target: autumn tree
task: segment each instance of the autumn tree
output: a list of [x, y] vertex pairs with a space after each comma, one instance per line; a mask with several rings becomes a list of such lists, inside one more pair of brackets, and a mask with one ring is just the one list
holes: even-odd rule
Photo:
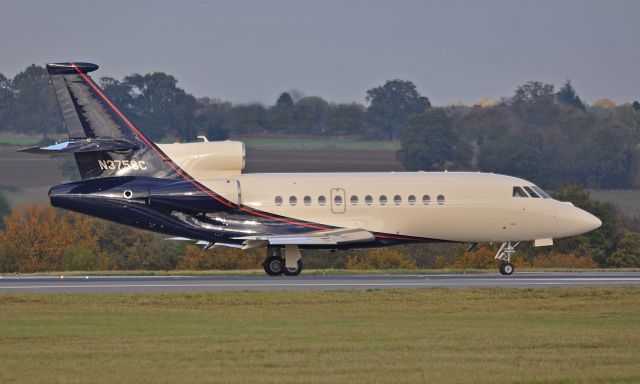
[[607, 109], [611, 109], [616, 107], [616, 103], [610, 99], [608, 98], [603, 98], [596, 100], [593, 104], [594, 106], [603, 108]]
[[66, 223], [58, 220], [57, 213], [53, 208], [46, 206], [29, 205], [21, 209], [14, 210], [10, 215], [5, 217], [5, 223], [6, 227], [2, 239], [2, 246], [0, 250], [3, 271], [14, 272], [12, 271], [30, 272], [59, 269], [62, 255], [65, 249], [72, 245], [76, 239], [70, 226]]

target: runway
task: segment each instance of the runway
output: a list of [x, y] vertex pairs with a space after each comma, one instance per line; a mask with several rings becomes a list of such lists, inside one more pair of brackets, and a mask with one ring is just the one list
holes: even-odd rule
[[496, 274], [401, 275], [343, 275], [321, 276], [314, 275], [293, 277], [240, 276], [72, 276], [61, 278], [57, 276], [0, 276], [0, 293], [115, 293], [174, 292], [229, 291], [316, 291], [331, 290], [404, 288], [408, 289], [437, 287], [444, 288], [533, 288], [568, 287], [640, 286], [640, 272], [613, 272], [563, 273], [548, 272], [534, 273], [519, 272], [511, 276], [503, 276]]

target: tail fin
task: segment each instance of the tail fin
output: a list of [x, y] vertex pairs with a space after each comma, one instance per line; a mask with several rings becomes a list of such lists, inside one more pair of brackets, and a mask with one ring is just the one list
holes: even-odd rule
[[177, 178], [184, 172], [160, 150], [157, 145], [144, 135], [106, 95], [86, 73], [99, 69], [96, 64], [68, 62], [64, 63], [46, 64], [69, 136], [70, 141], [43, 148], [29, 148], [24, 151], [42, 153], [74, 153], [82, 179], [119, 176], [144, 176], [170, 178]]

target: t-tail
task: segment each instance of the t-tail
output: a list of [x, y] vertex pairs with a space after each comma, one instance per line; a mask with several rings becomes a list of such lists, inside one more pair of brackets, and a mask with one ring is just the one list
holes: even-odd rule
[[107, 97], [103, 91], [90, 77], [88, 73], [96, 70], [99, 66], [89, 63], [70, 62], [47, 64], [47, 70], [51, 79], [69, 137], [68, 141], [45, 147], [24, 148], [24, 152], [49, 154], [70, 153], [74, 154], [82, 179], [88, 179], [123, 176], [144, 176], [162, 178], [179, 178], [184, 172], [154, 143]]

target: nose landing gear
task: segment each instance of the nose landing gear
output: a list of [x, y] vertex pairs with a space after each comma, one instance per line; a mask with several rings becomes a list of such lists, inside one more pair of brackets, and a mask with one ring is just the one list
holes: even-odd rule
[[501, 264], [499, 270], [502, 275], [512, 275], [515, 269], [511, 261], [511, 256], [515, 253], [515, 249], [520, 242], [513, 244], [510, 242], [506, 242], [502, 244], [495, 257], [496, 260], [500, 260]]

